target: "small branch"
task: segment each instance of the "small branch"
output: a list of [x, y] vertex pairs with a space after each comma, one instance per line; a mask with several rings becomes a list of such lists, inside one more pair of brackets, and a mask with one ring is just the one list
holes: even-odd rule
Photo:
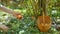
[[1, 10], [10, 14], [11, 14], [16, 17], [20, 19], [22, 18], [22, 17], [21, 13], [16, 12], [10, 9], [7, 9], [5, 6], [1, 5], [0, 6], [0, 10]]
[[7, 9], [5, 6], [1, 5], [0, 5], [0, 10], [1, 10], [8, 13], [13, 14], [15, 12], [11, 9]]
[[7, 32], [9, 28], [5, 25], [1, 24], [0, 25], [0, 29], [1, 29], [5, 32]]

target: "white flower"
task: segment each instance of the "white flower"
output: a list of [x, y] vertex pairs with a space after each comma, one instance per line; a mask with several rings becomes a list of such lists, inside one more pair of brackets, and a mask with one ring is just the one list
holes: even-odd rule
[[58, 19], [56, 20], [60, 22], [60, 19]]
[[18, 33], [20, 34], [24, 33], [24, 30], [23, 30]]
[[57, 11], [55, 10], [53, 10], [52, 13], [53, 14], [57, 13]]

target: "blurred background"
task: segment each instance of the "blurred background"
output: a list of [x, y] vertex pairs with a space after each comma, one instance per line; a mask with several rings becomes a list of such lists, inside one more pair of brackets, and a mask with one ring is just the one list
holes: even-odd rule
[[47, 15], [49, 15], [51, 17], [52, 21], [52, 26], [49, 30], [48, 32], [40, 32], [36, 25], [36, 21], [38, 16], [39, 16], [41, 12], [40, 9], [41, 11], [40, 4], [42, 1], [43, 0], [0, 0], [0, 4], [4, 5], [5, 6], [9, 9], [11, 9], [17, 12], [18, 12], [22, 13], [23, 17], [21, 20], [19, 20], [10, 14], [9, 14], [5, 12], [0, 11], [0, 23], [5, 25], [9, 27], [9, 28], [8, 32], [4, 32], [3, 30], [0, 30], [0, 34], [6, 34], [4, 33], [9, 34], [60, 34], [60, 0], [47, 0], [47, 4], [46, 2], [47, 6]]

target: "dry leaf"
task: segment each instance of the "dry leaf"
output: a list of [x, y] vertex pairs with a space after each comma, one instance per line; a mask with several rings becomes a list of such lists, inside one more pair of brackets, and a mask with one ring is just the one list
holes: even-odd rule
[[51, 25], [51, 20], [49, 16], [44, 16], [44, 19], [43, 16], [39, 16], [37, 20], [37, 26], [41, 32], [46, 32], [50, 29]]

